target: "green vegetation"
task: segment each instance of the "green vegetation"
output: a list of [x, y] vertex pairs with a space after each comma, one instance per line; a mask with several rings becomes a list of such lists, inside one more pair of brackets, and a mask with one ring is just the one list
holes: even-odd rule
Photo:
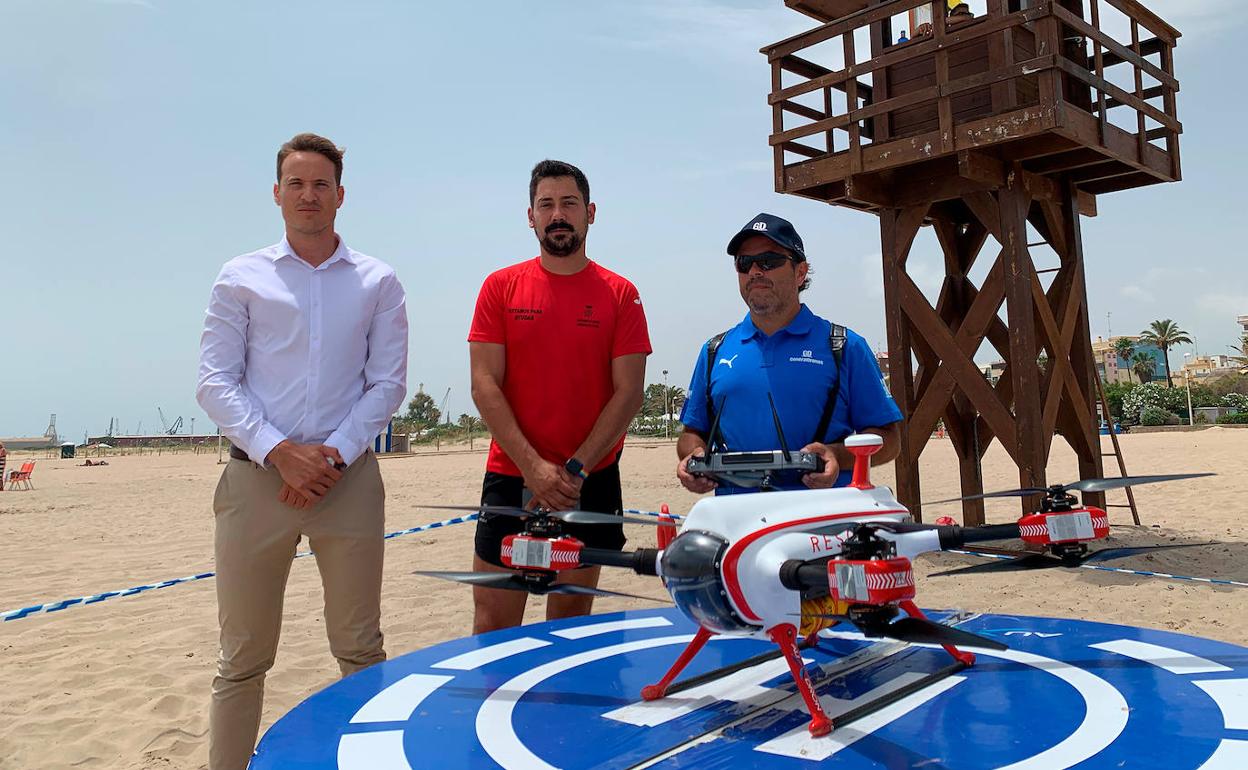
[[1176, 345], [1193, 343], [1187, 332], [1182, 330], [1170, 318], [1151, 322], [1149, 329], [1140, 333], [1140, 342], [1154, 345], [1161, 350], [1166, 374], [1167, 384], [1173, 388], [1173, 384], [1168, 355], [1169, 349]]
[[662, 383], [652, 383], [646, 387], [641, 408], [630, 424], [628, 431], [629, 435], [658, 436], [677, 436], [682, 428], [674, 416], [669, 421], [663, 415], [678, 415], [683, 407], [686, 396], [683, 388], [672, 386], [666, 388]]
[[1140, 422], [1145, 426], [1159, 426], [1180, 423], [1180, 419], [1177, 415], [1159, 407], [1153, 406], [1146, 406], [1143, 410]]
[[1132, 372], [1140, 379], [1141, 384], [1150, 383], [1154, 377], [1156, 369], [1156, 362], [1150, 355], [1142, 351], [1137, 351], [1130, 360]]
[[1113, 348], [1120, 359], [1126, 361], [1130, 361], [1134, 355], [1135, 349], [1133, 340], [1127, 337], [1122, 337], [1114, 341]]
[[1132, 382], [1118, 383], [1107, 383], [1103, 382], [1106, 398], [1111, 416], [1114, 422], [1125, 423], [1124, 416], [1123, 401], [1126, 395], [1137, 386]]

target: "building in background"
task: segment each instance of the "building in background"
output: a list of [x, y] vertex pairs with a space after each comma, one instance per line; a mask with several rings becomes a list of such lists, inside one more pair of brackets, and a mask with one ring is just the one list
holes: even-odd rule
[[1231, 356], [1221, 355], [1212, 355], [1208, 356], [1198, 356], [1187, 359], [1180, 372], [1185, 377], [1189, 376], [1194, 380], [1201, 380], [1220, 377], [1226, 375], [1237, 373], [1240, 368]]
[[889, 360], [887, 351], [880, 352], [876, 351], [875, 355], [876, 361], [881, 373], [885, 387], [891, 391], [891, 384], [889, 368]]
[[1006, 369], [1006, 365], [1005, 361], [1001, 360], [984, 365], [980, 365], [979, 368], [991, 385], [995, 386], [1003, 375]]
[[1162, 351], [1154, 345], [1141, 343], [1137, 336], [1123, 335], [1112, 337], [1106, 340], [1098, 336], [1092, 343], [1093, 356], [1098, 374], [1102, 380], [1108, 383], [1139, 383], [1140, 379], [1134, 371], [1132, 362], [1118, 355], [1115, 345], [1119, 339], [1126, 339], [1131, 341], [1135, 353], [1144, 352], [1154, 360], [1154, 372], [1151, 380], [1164, 379], [1166, 370]]
[[54, 441], [46, 436], [39, 436], [37, 437], [24, 437], [0, 438], [0, 442], [5, 446], [8, 451], [39, 449], [46, 449], [60, 443]]

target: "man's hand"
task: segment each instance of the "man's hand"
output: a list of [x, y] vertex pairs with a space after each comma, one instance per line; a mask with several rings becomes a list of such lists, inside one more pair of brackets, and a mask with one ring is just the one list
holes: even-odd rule
[[526, 470], [522, 469], [525, 485], [533, 494], [532, 502], [537, 506], [550, 510], [567, 510], [574, 509], [578, 503], [582, 479], [574, 477], [563, 468], [544, 460], [538, 460], [536, 465]]
[[706, 477], [698, 476], [689, 473], [687, 466], [690, 459], [695, 456], [700, 457], [705, 456], [705, 450], [699, 447], [680, 460], [677, 467], [677, 475], [680, 482], [686, 489], [697, 494], [703, 494], [715, 490], [718, 485], [714, 480]]
[[807, 445], [799, 451], [819, 455], [826, 462], [823, 472], [803, 474], [802, 481], [808, 487], [814, 489], [832, 488], [835, 484], [840, 472], [840, 466], [833, 449], [827, 445], [815, 442]]
[[342, 476], [341, 472], [335, 468], [333, 464], [344, 464], [338, 449], [322, 444], [299, 444], [285, 439], [271, 451], [265, 460], [277, 468], [285, 484], [312, 504], [319, 502]]
[[289, 484], [283, 483], [282, 487], [279, 493], [278, 500], [283, 503], [300, 510], [308, 508], [312, 505], [311, 501], [292, 488]]

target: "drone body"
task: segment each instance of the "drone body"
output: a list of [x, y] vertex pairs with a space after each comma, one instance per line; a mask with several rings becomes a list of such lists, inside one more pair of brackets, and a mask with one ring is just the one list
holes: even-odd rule
[[836, 556], [854, 525], [863, 522], [909, 522], [911, 516], [887, 488], [845, 488], [767, 493], [763, 495], [730, 495], [701, 499], [686, 517], [680, 534], [662, 551], [661, 570], [668, 591], [685, 614], [716, 633], [765, 637], [768, 630], [782, 624], [795, 624], [801, 610], [802, 594], [784, 586], [779, 578], [782, 565], [793, 560], [813, 560]]

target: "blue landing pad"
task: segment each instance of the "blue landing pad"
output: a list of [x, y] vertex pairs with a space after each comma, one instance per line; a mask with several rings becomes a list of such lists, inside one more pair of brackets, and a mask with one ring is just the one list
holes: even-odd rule
[[[250, 767], [254, 769], [419, 770], [426, 768], [707, 768], [922, 768], [926, 770], [1148, 768], [1160, 770], [1245, 770], [1248, 766], [1248, 648], [1167, 632], [1081, 621], [995, 615], [970, 616], [959, 627], [1006, 642], [1009, 651], [976, 651], [978, 663], [817, 740], [805, 731], [809, 718], [780, 659], [653, 703], [640, 701], [640, 687], [658, 680], [696, 630], [677, 610], [666, 609], [591, 616], [522, 627], [449, 642], [404, 655], [337, 682], [296, 707], [265, 734]], [[819, 648], [803, 652], [822, 703], [830, 716], [950, 663], [941, 649], [874, 641], [836, 629], [824, 632]], [[697, 674], [772, 649], [762, 641], [715, 637], [683, 674]]]

